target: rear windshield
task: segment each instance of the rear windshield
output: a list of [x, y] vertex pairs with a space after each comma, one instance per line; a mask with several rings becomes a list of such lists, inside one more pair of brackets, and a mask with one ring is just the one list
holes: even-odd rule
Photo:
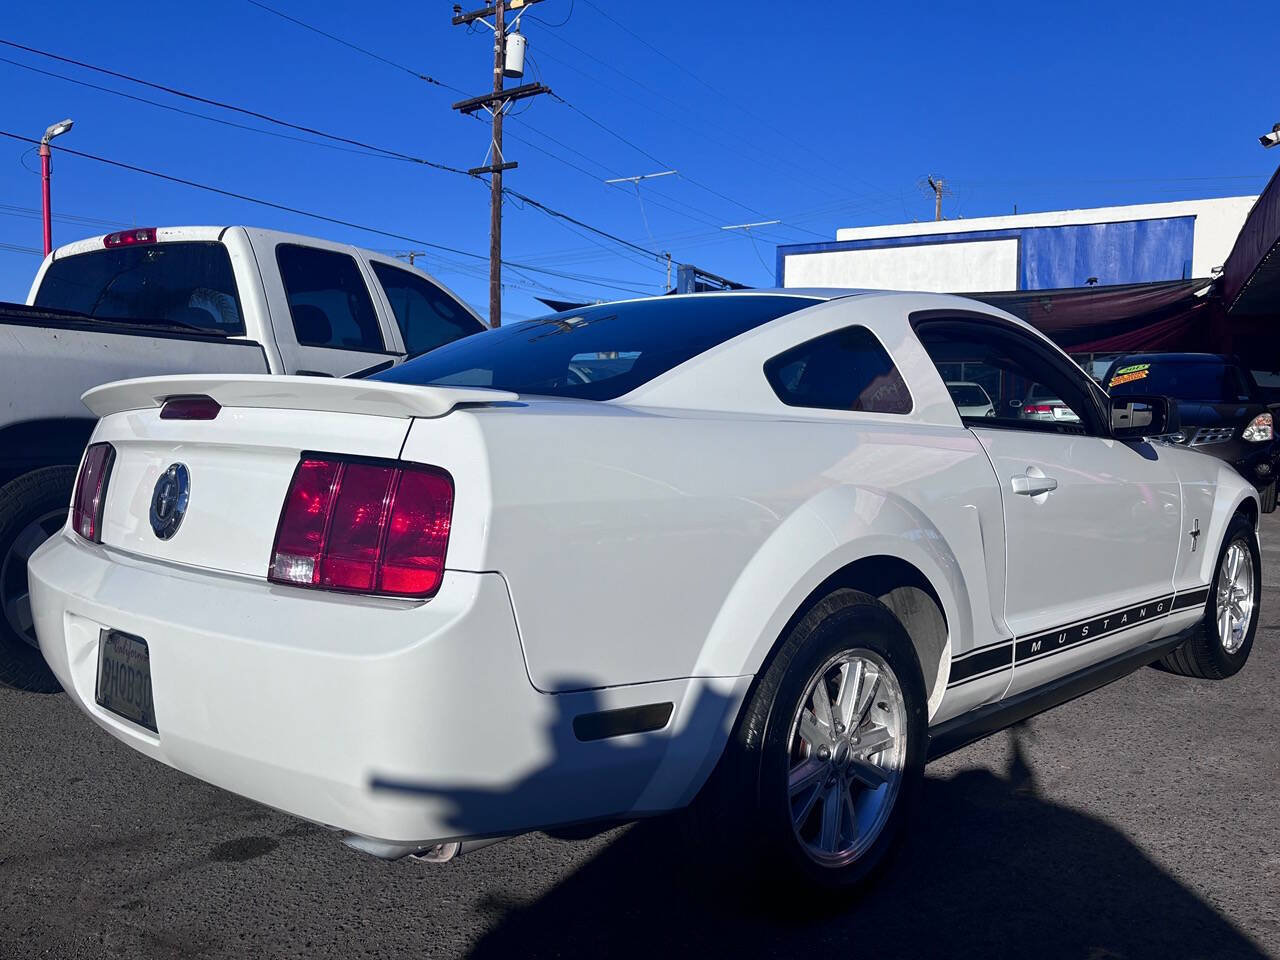
[[1238, 367], [1220, 361], [1192, 361], [1170, 362], [1157, 360], [1145, 361], [1119, 361], [1109, 374], [1107, 386], [1112, 395], [1162, 395], [1185, 401], [1209, 403], [1230, 403], [1250, 400], [1252, 391]]
[[410, 384], [490, 387], [525, 394], [605, 400], [619, 397], [702, 352], [762, 324], [814, 304], [812, 299], [792, 296], [710, 295], [592, 306], [479, 333], [448, 344], [390, 370], [374, 375], [371, 379]]
[[231, 335], [243, 334], [245, 329], [230, 260], [226, 248], [219, 242], [173, 242], [112, 248], [57, 258], [51, 263], [38, 289], [34, 305], [48, 309], [69, 311], [100, 319], [167, 323], [182, 327], [194, 327]]

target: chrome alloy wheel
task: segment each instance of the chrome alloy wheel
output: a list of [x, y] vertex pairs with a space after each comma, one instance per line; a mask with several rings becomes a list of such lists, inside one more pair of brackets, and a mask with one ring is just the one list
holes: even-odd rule
[[1216, 619], [1219, 639], [1225, 651], [1229, 654], [1237, 653], [1244, 643], [1252, 620], [1255, 604], [1255, 574], [1252, 556], [1246, 544], [1238, 539], [1231, 542], [1223, 556], [1219, 573], [1216, 595]]
[[870, 650], [843, 651], [827, 660], [810, 679], [790, 727], [788, 788], [793, 831], [808, 856], [822, 866], [837, 867], [852, 863], [875, 842], [891, 812], [902, 782], [906, 751], [906, 708], [901, 686], [886, 660]]

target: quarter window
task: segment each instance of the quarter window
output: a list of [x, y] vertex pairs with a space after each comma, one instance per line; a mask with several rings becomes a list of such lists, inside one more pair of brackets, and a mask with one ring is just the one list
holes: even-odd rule
[[482, 325], [455, 300], [426, 279], [408, 271], [373, 261], [373, 270], [387, 297], [405, 343], [406, 352], [412, 357], [484, 329]]
[[367, 286], [355, 259], [339, 252], [282, 243], [277, 248], [277, 259], [296, 335], [300, 345], [373, 352], [385, 352], [385, 346]]
[[824, 335], [786, 351], [765, 364], [765, 376], [779, 399], [788, 406], [872, 413], [907, 414], [912, 410], [912, 400], [906, 385], [887, 352], [871, 332], [864, 327], [853, 326]]

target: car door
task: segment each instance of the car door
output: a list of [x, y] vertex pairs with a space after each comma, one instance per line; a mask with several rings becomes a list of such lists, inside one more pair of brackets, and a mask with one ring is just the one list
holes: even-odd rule
[[1006, 621], [1015, 638], [1013, 678], [1006, 697], [1150, 640], [1170, 610], [1173, 575], [1181, 542], [1181, 493], [1170, 455], [1160, 444], [1112, 440], [1104, 415], [1103, 397], [1091, 380], [1055, 348], [1030, 331], [999, 318], [956, 317], [917, 324], [917, 334], [944, 376], [980, 383], [993, 399], [994, 415], [963, 419], [988, 455], [1000, 484], [1006, 531]]

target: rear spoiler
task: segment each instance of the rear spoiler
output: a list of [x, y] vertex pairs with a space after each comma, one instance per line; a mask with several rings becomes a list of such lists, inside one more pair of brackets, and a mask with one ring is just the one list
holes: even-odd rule
[[83, 394], [81, 400], [99, 418], [126, 411], [159, 408], [172, 396], [209, 395], [223, 407], [246, 407], [350, 413], [403, 418], [434, 418], [444, 416], [460, 405], [484, 405], [518, 400], [515, 393], [484, 388], [441, 386], [419, 386], [376, 381], [256, 374], [237, 375], [181, 375], [124, 380], [93, 388]]

